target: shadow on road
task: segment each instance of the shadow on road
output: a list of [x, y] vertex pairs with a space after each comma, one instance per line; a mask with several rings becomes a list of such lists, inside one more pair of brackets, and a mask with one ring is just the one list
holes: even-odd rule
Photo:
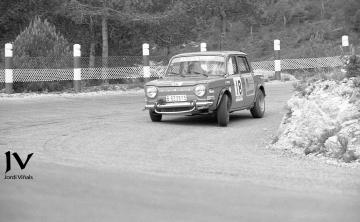
[[[199, 126], [197, 125], [206, 126], [216, 126], [217, 124], [216, 120], [213, 115], [196, 115], [194, 116], [163, 116], [162, 124], [169, 124], [184, 125], [188, 125]], [[230, 123], [228, 124], [232, 124], [244, 121], [245, 120], [253, 119], [253, 118], [250, 113], [244, 112], [238, 112], [234, 113], [230, 113]]]

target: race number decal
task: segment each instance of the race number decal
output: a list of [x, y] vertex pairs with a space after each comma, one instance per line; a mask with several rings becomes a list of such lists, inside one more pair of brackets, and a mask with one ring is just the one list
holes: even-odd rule
[[236, 101], [242, 101], [243, 99], [243, 92], [241, 78], [239, 77], [234, 77], [233, 79], [234, 83], [235, 93]]

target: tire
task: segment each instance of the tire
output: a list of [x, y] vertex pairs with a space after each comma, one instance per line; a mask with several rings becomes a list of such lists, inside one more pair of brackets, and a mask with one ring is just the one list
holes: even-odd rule
[[256, 118], [262, 118], [264, 116], [265, 110], [265, 98], [264, 94], [260, 89], [259, 92], [257, 95], [256, 100], [254, 104], [254, 107], [251, 108], [250, 111], [253, 117]]
[[160, 114], [155, 113], [155, 111], [151, 110], [149, 110], [149, 114], [152, 121], [153, 122], [160, 122], [162, 118], [162, 115]]
[[228, 103], [228, 99], [229, 99], [227, 95], [223, 95], [223, 97], [221, 99], [216, 115], [218, 125], [222, 127], [226, 127], [228, 125], [229, 121], [229, 116]]
[[215, 112], [211, 114], [211, 119], [212, 117], [213, 121], [217, 122], [217, 112]]

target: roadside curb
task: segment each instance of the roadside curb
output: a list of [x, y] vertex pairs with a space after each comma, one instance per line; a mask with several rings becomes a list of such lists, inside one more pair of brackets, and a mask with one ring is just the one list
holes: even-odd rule
[[68, 97], [75, 98], [85, 97], [100, 96], [134, 96], [143, 95], [144, 93], [143, 89], [138, 89], [134, 90], [128, 90], [124, 91], [120, 90], [116, 91], [99, 91], [91, 92], [73, 93], [69, 92], [53, 93], [20, 93], [10, 94], [0, 93], [0, 100], [6, 100], [25, 99], [46, 98], [70, 98]]

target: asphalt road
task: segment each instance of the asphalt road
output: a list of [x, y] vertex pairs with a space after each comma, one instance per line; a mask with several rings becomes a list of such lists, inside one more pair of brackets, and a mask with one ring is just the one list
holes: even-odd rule
[[[206, 116], [187, 117], [167, 116], [162, 123], [151, 123], [147, 111], [142, 111], [144, 101], [142, 96], [97, 96], [53, 97], [25, 99], [0, 99], [0, 189], [0, 221], [209, 221], [360, 221], [360, 169], [336, 166], [266, 148], [277, 129], [285, 110], [284, 106], [292, 92], [292, 84], [268, 84], [267, 89], [267, 109], [264, 119], [253, 119], [248, 111], [232, 113], [228, 128], [217, 127], [216, 122]], [[16, 152], [24, 159], [28, 153], [35, 153], [22, 172], [12, 158], [12, 169], [6, 174], [32, 174], [34, 180], [4, 180], [5, 155], [1, 154], [9, 150]]]

